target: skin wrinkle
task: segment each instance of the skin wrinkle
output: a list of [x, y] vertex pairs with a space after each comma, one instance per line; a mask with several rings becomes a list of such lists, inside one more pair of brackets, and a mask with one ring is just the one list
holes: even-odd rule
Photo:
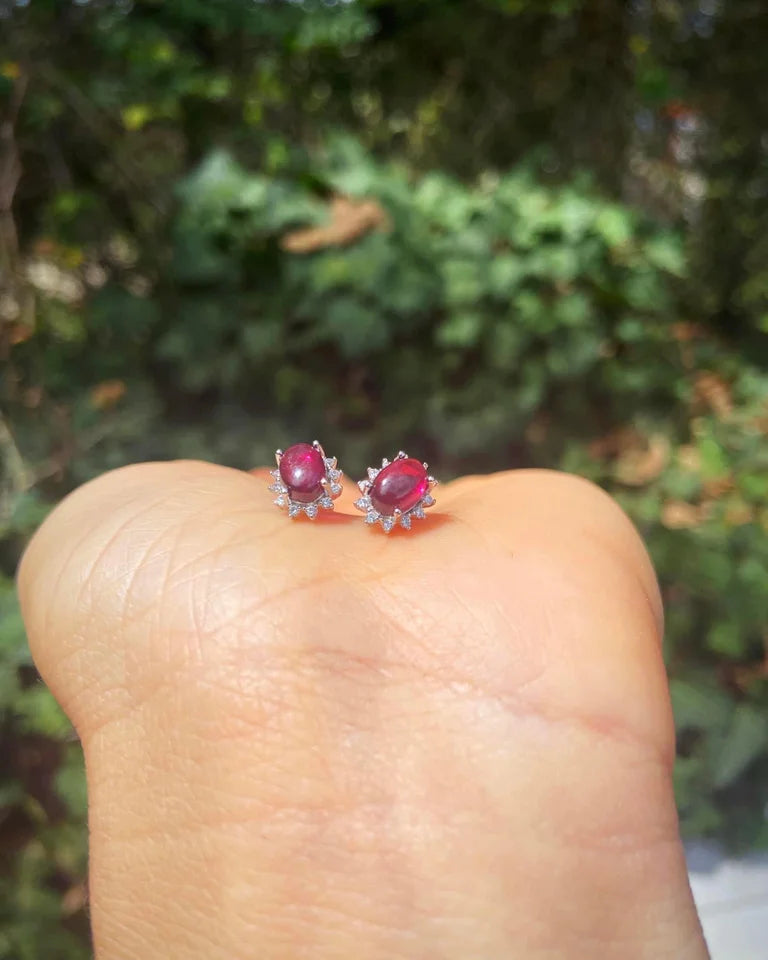
[[[118, 540], [121, 534], [143, 517], [156, 511], [157, 507], [164, 503], [167, 495], [164, 495], [143, 508], [136, 514], [130, 513], [127, 519], [122, 520], [114, 530], [110, 532], [106, 542], [102, 543], [89, 564], [84, 568], [84, 575], [81, 581], [80, 586], [72, 604], [72, 609], [80, 609], [82, 597], [85, 590], [92, 585], [93, 579], [108, 554], [110, 549]], [[55, 610], [55, 597], [51, 608]], [[130, 501], [131, 506], [135, 506], [135, 501]], [[78, 549], [82, 552], [82, 543]], [[87, 542], [87, 535], [83, 542]]]
[[[199, 583], [200, 567], [194, 577], [187, 578], [179, 583], [174, 580], [177, 572], [174, 568], [174, 562], [184, 530], [185, 525], [183, 521], [176, 529], [168, 563], [165, 569], [165, 575], [161, 595], [167, 603], [171, 602], [171, 597], [177, 595], [181, 588], [189, 584], [193, 586], [192, 596], [187, 598], [187, 608], [191, 613], [191, 618], [194, 628], [190, 633], [190, 637], [197, 637], [193, 650], [187, 643], [185, 659], [200, 663], [204, 662], [203, 651], [203, 639], [205, 635], [198, 620], [198, 605], [195, 601], [194, 594], [194, 587]], [[206, 606], [209, 599], [208, 595], [213, 581], [214, 570], [202, 568], [202, 572], [205, 579], [205, 588], [202, 592]], [[171, 656], [171, 651], [169, 647], [165, 663], [174, 662], [176, 658]], [[173, 615], [168, 619], [173, 622]], [[167, 637], [170, 641], [170, 632]]]
[[[528, 678], [512, 692], [489, 691], [482, 688], [466, 673], [456, 674], [454, 664], [450, 676], [441, 671], [436, 676], [423, 668], [418, 669], [417, 675], [420, 681], [428, 681], [452, 687], [480, 701], [494, 698], [519, 719], [530, 719], [536, 715], [546, 722], [579, 724], [601, 737], [607, 737], [623, 742], [646, 742], [644, 737], [620, 722], [604, 716], [586, 714], [578, 718], [559, 714], [551, 709], [545, 714], [541, 714], [541, 707], [531, 700], [520, 698], [520, 690], [536, 681], [535, 677]], [[377, 656], [368, 657], [342, 649], [313, 646], [303, 652], [315, 660], [319, 652], [329, 662], [335, 675], [342, 675], [352, 667], [352, 675], [359, 681], [365, 673], [373, 673], [373, 686], [379, 677], [391, 677], [393, 671], [417, 672], [412, 662]], [[422, 634], [405, 634], [414, 642], [423, 643]], [[402, 622], [393, 615], [392, 622], [402, 631]], [[389, 611], [377, 606], [378, 610], [383, 617], [389, 617]], [[182, 672], [177, 676], [177, 682], [185, 682], [186, 673]], [[253, 613], [247, 609], [241, 616], [247, 619]], [[662, 753], [665, 766], [669, 765], [668, 757]], [[294, 657], [298, 651], [292, 650], [289, 656]], [[192, 663], [205, 663], [203, 658]], [[156, 689], [166, 689], [164, 683]], [[296, 670], [295, 661], [291, 669]]]
[[[135, 564], [124, 593], [124, 603], [120, 618], [123, 623], [128, 622], [127, 609], [130, 603], [134, 586], [137, 578], [145, 566], [150, 556], [170, 533], [175, 532], [174, 541], [166, 552], [170, 564], [166, 567], [164, 585], [166, 587], [172, 558], [175, 556], [176, 548], [187, 523], [193, 523], [199, 520], [194, 516], [190, 516], [181, 520], [179, 525], [164, 528], [150, 544]], [[184, 564], [175, 571], [176, 575], [185, 570], [188, 566], [203, 565], [206, 560], [236, 544], [236, 538], [231, 542], [226, 540], [209, 551], [195, 557], [188, 564]], [[211, 525], [211, 529], [215, 529], [215, 523], [221, 523], [241, 512], [253, 514], [253, 508], [249, 507], [242, 510], [233, 512], [231, 504], [227, 503], [221, 515], [213, 518], [207, 516], [207, 520]], [[236, 535], [242, 532], [237, 528]]]
[[[102, 945], [103, 948], [110, 948], [110, 944], [114, 944], [114, 949], [121, 951], [112, 954], [116, 960], [136, 960], [137, 954], [133, 952], [124, 952], [120, 949], [123, 942], [136, 943], [137, 932], [139, 936], [139, 942], [150, 954], [157, 942], [155, 932], [156, 922], [152, 916], [147, 916], [143, 925], [146, 930], [144, 935], [140, 933], [142, 924], [118, 927]], [[176, 919], [166, 911], [163, 918], [166, 926], [176, 930], [179, 937], [178, 943], [183, 945], [184, 941], [197, 952], [207, 945], [210, 953], [197, 953], [198, 956], [221, 956], [219, 949], [220, 944], [217, 936], [208, 934], [208, 928], [215, 932], [213, 924], [197, 923], [194, 929], [205, 931], [201, 938], [197, 932], [191, 937], [188, 920]], [[191, 957], [196, 954], [187, 954]]]
[[[597, 715], [584, 714], [581, 718], [571, 718], [573, 722], [579, 722], [597, 734], [604, 736], [611, 736], [617, 739], [645, 742], [645, 737], [639, 735], [631, 728], [619, 722]], [[495, 690], [493, 695], [506, 705], [508, 709], [512, 709], [512, 704], [519, 701], [519, 693], [526, 687], [534, 683], [538, 680], [545, 669], [542, 665], [540, 672], [516, 684], [514, 693], [504, 694]], [[478, 688], [469, 675], [464, 674], [459, 677], [455, 675], [448, 681], [455, 686], [460, 685], [479, 699], [488, 696], [488, 692]], [[379, 615], [397, 625], [400, 631], [404, 631], [401, 620], [385, 606], [377, 605]], [[517, 717], [529, 716], [538, 709], [528, 700], [524, 709], [515, 711]], [[406, 630], [406, 635], [414, 642], [423, 643], [423, 633], [416, 633]], [[551, 711], [544, 717], [550, 722], [562, 722], [562, 718]], [[664, 751], [661, 755], [666, 767], [671, 764], [668, 757]], [[421, 671], [422, 678], [427, 675], [425, 671]]]
[[[128, 709], [130, 705], [127, 687], [115, 683], [109, 687], [104, 688], [104, 673], [87, 669], [93, 661], [94, 653], [86, 639], [86, 634], [98, 637], [102, 650], [116, 649], [118, 645], [108, 642], [105, 631], [97, 624], [95, 628], [88, 630], [93, 624], [85, 624], [83, 630], [74, 632], [71, 638], [72, 642], [62, 647], [57, 656], [47, 665], [41, 669], [41, 674], [46, 683], [51, 687], [64, 711], [72, 721], [81, 740], [83, 731], [80, 721], [80, 705], [85, 704], [92, 709], [99, 700], [103, 702], [106, 691], [125, 694], [121, 703], [121, 709]], [[77, 684], [68, 690], [64, 680], [67, 674], [67, 666], [78, 659], [84, 664], [69, 671]], [[88, 696], [91, 690], [99, 692], [97, 699]], [[88, 715], [88, 724], [93, 723], [93, 711]]]
[[[487, 692], [479, 692], [473, 688], [474, 695], [481, 699], [487, 699]], [[436, 680], [437, 684], [441, 685], [445, 684], [445, 677], [441, 677]], [[355, 658], [355, 663], [356, 667], [360, 667], [361, 663], [360, 658]], [[516, 716], [519, 720], [521, 714], [519, 707], [516, 707]], [[465, 681], [464, 685], [463, 694], [466, 697], [467, 689], [467, 685]], [[550, 722], [552, 722], [554, 718], [550, 717], [544, 718]], [[509, 708], [509, 704], [507, 701], [505, 705], [508, 710]], [[373, 662], [376, 670], [378, 668], [373, 660]], [[435, 681], [434, 676], [431, 680]], [[316, 651], [312, 651], [313, 655]], [[454, 680], [454, 688], [456, 682]], [[363, 665], [368, 666], [368, 663]], [[570, 718], [566, 718], [567, 721]]]
[[[67, 573], [71, 572], [73, 559], [81, 552], [84, 545], [93, 534], [93, 529], [86, 525], [84, 535], [75, 542], [75, 546], [70, 549], [65, 559], [61, 564], [57, 575], [51, 587], [51, 594], [52, 601], [46, 608], [47, 615], [45, 619], [43, 631], [44, 635], [50, 633], [51, 623], [51, 618], [59, 606], [58, 601], [62, 581]], [[85, 580], [87, 581], [87, 571]]]
[[[570, 717], [561, 717], [555, 718], [551, 716], [542, 717], [539, 710], [532, 713], [523, 713], [516, 704], [513, 714], [515, 720], [519, 720], [523, 717], [529, 719], [543, 720], [546, 725], [554, 723], [563, 723], [572, 725], [578, 728], [581, 726]], [[445, 691], [445, 679], [432, 677], [433, 686], [437, 688], [444, 694], [453, 690]], [[497, 697], [491, 698], [507, 712], [510, 712], [510, 705], [508, 700], [501, 700]], [[473, 688], [469, 688], [474, 696], [485, 701], [489, 699], [487, 693], [478, 691]], [[587, 722], [584, 726], [584, 730], [592, 737], [596, 732]], [[468, 686], [464, 685], [462, 691], [462, 699], [467, 698]], [[603, 730], [599, 730], [600, 739], [604, 740], [606, 735]], [[633, 739], [629, 744], [634, 748], [637, 744]], [[626, 745], [628, 741], [623, 738], [619, 742]], [[610, 740], [617, 739], [613, 736], [608, 736]]]
[[[128, 518], [120, 522], [107, 541], [95, 555], [90, 566], [85, 568], [80, 590], [76, 596], [73, 608], [79, 608], [83, 590], [89, 583], [103, 557], [124, 530], [147, 514], [153, 512], [168, 501], [168, 490], [159, 498], [152, 501], [136, 514], [129, 514]], [[72, 560], [78, 553], [82, 553], [83, 547], [94, 532], [93, 528], [87, 525], [85, 534], [77, 540], [61, 565], [51, 593], [52, 600], [47, 609], [49, 619], [58, 606], [58, 596], [64, 574], [70, 569]], [[154, 464], [147, 465], [133, 465], [114, 471], [112, 476], [132, 474], [139, 470], [158, 466]], [[78, 490], [63, 503], [70, 506], [73, 498], [82, 498], [88, 489], [100, 482], [98, 478]], [[120, 510], [130, 507], [141, 501], [144, 492], [142, 488], [140, 493], [135, 499], [120, 503]], [[46, 620], [43, 632], [50, 633], [50, 620]], [[235, 470], [230, 472], [239, 476]]]

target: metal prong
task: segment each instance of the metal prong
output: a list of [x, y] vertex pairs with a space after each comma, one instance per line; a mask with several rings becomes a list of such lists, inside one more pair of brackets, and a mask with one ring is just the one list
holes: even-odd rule
[[395, 508], [393, 512], [393, 515], [397, 521], [402, 515], [402, 510], [399, 508]]
[[323, 457], [326, 457], [322, 446], [319, 441], [313, 439], [312, 444], [313, 448], [320, 452]]
[[422, 464], [425, 470], [427, 470], [429, 465], [428, 464], [425, 460]]
[[407, 454], [403, 451], [399, 451], [397, 455], [396, 459], [402, 460], [407, 458]]
[[437, 485], [439, 482], [436, 478], [430, 475], [427, 478], [430, 485], [431, 486]]
[[381, 462], [382, 468], [382, 469], [388, 466], [389, 466], [390, 462], [387, 458], [383, 458]]
[[276, 463], [279, 467], [281, 459], [283, 455], [283, 451], [281, 449], [277, 449], [275, 453], [275, 457]]

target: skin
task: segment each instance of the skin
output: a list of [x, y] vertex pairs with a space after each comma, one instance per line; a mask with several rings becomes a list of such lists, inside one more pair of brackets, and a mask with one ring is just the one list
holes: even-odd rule
[[687, 881], [671, 786], [674, 735], [660, 645], [662, 614], [657, 582], [642, 543], [625, 514], [597, 487], [560, 473], [521, 471], [462, 479], [436, 490], [438, 504], [411, 534], [368, 529], [351, 506], [356, 485], [349, 483], [334, 515], [291, 521], [272, 504], [264, 473], [247, 474], [201, 462], [128, 466], [89, 483], [64, 500], [36, 535], [21, 565], [19, 590], [36, 664], [77, 728], [85, 751], [90, 799], [91, 911], [98, 960], [310, 960], [535, 960], [539, 958], [697, 960], [707, 955]]

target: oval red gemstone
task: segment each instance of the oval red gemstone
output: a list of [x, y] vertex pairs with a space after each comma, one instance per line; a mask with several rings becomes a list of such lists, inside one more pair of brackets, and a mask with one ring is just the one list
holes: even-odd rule
[[369, 493], [372, 505], [381, 515], [392, 515], [397, 508], [404, 513], [414, 507], [427, 493], [429, 489], [428, 475], [422, 463], [413, 458], [398, 459], [382, 469], [376, 477]]
[[326, 477], [326, 466], [321, 453], [309, 443], [298, 443], [288, 448], [280, 458], [279, 471], [281, 479], [287, 488], [290, 499], [299, 502], [312, 502], [324, 494], [321, 482]]

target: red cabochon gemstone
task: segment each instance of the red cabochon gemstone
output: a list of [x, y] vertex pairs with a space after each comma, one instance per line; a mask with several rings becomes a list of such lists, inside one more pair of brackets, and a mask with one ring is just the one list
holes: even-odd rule
[[375, 478], [369, 494], [373, 506], [381, 515], [392, 515], [397, 508], [404, 513], [414, 507], [427, 493], [429, 489], [428, 475], [422, 463], [412, 457], [395, 461], [383, 468]]
[[321, 453], [308, 443], [299, 443], [289, 447], [280, 458], [279, 469], [280, 477], [288, 489], [289, 497], [296, 502], [310, 503], [323, 495], [322, 481], [326, 475], [326, 467]]

